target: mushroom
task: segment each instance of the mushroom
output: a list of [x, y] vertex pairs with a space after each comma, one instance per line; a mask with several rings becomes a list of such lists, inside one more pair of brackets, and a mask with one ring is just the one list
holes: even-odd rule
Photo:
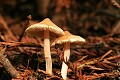
[[55, 37], [55, 35], [62, 36], [64, 35], [64, 31], [56, 25], [48, 18], [47, 18], [42, 21], [38, 23], [32, 25], [27, 28], [25, 32], [32, 36], [37, 37], [45, 38], [44, 39], [44, 52], [46, 63], [46, 72], [49, 72], [47, 73], [52, 74], [52, 62], [50, 50], [50, 36]]
[[[65, 31], [65, 35], [58, 38], [52, 43], [52, 46], [56, 44], [63, 44], [64, 48], [63, 47], [64, 53], [64, 61], [67, 62], [69, 60], [70, 56], [70, 45], [73, 44], [77, 44], [85, 42], [85, 38], [84, 40], [83, 38], [79, 36], [73, 35], [67, 31]], [[66, 80], [67, 76], [67, 71], [68, 67], [63, 61], [61, 71], [61, 75], [64, 80]]]

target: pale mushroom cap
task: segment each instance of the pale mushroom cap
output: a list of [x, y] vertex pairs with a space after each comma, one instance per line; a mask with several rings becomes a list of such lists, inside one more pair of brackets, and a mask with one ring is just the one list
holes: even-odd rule
[[[56, 25], [48, 18], [47, 18], [42, 21], [38, 23], [32, 25], [27, 28], [25, 32], [30, 35], [32, 36], [39, 37], [43, 37], [43, 31], [45, 30], [49, 30], [51, 32], [50, 35], [53, 36], [55, 35], [55, 34], [59, 36], [63, 36], [64, 35], [64, 31]], [[53, 35], [53, 34], [54, 34], [54, 35]]]
[[86, 42], [85, 39], [79, 36], [73, 35], [67, 31], [65, 31], [65, 35], [58, 38], [52, 43], [52, 46], [56, 44], [63, 44], [69, 42], [72, 44], [73, 42], [73, 44], [76, 43], [81, 43]]

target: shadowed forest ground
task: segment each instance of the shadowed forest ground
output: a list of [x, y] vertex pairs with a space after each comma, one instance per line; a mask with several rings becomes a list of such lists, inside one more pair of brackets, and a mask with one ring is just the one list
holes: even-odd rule
[[[46, 18], [50, 18], [54, 23], [64, 30], [68, 30], [70, 33], [81, 36], [81, 37], [85, 38], [86, 42], [84, 44], [76, 46], [71, 46], [71, 54], [70, 61], [66, 63], [69, 67], [68, 72], [68, 80], [120, 80], [120, 24], [120, 1], [118, 0], [4, 0], [0, 0], [0, 80], [37, 80], [62, 80], [62, 78], [60, 74], [61, 67], [62, 65], [63, 49], [58, 47], [57, 48], [51, 47], [51, 51], [53, 67], [53, 75], [51, 75], [45, 72], [45, 60], [43, 50], [43, 41], [41, 38], [37, 38], [28, 36], [25, 32], [26, 28], [33, 24], [34, 24], [41, 21]], [[21, 75], [16, 78], [11, 77], [14, 72], [10, 73], [8, 69], [5, 69], [9, 67], [10, 66], [6, 66], [5, 61], [4, 63], [3, 58], [7, 59], [8, 62], [9, 60], [12, 65], [11, 65]], [[11, 71], [13, 70], [12, 68]]]

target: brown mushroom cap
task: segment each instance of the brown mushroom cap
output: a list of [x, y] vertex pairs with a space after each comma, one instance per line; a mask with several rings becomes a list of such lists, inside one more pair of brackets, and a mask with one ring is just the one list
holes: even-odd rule
[[79, 36], [73, 35], [67, 31], [65, 31], [65, 35], [58, 38], [52, 43], [52, 46], [56, 44], [63, 44], [69, 42], [71, 43], [69, 44], [76, 44], [80, 43], [85, 42], [85, 38], [84, 40], [83, 38]]
[[49, 34], [53, 37], [55, 34], [59, 36], [63, 36], [64, 35], [64, 31], [56, 25], [48, 18], [47, 18], [42, 21], [38, 23], [32, 25], [27, 28], [25, 32], [32, 36], [39, 37], [43, 37], [43, 32], [44, 30], [48, 30], [52, 33]]

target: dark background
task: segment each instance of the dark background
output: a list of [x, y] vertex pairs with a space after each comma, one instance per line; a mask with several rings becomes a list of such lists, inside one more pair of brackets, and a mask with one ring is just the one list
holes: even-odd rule
[[[8, 17], [5, 19], [10, 19], [8, 18], [15, 19], [20, 19], [17, 21], [22, 21], [26, 20], [26, 16], [30, 15], [32, 16], [32, 20], [36, 20], [40, 21], [47, 17], [49, 18], [56, 24], [60, 27], [64, 29], [66, 29], [67, 28], [71, 33], [83, 36], [83, 37], [94, 36], [102, 36], [111, 33], [116, 24], [119, 22], [120, 16], [119, 14], [120, 12], [119, 8], [118, 8], [112, 4], [111, 0], [65, 0], [67, 1], [61, 0], [1, 0], [0, 3], [0, 14], [4, 17]], [[16, 22], [14, 21], [13, 21], [14, 24]], [[8, 24], [11, 24], [13, 22], [10, 23]], [[5, 21], [10, 21], [8, 20], [7, 20]], [[117, 1], [119, 0], [115, 0]]]

